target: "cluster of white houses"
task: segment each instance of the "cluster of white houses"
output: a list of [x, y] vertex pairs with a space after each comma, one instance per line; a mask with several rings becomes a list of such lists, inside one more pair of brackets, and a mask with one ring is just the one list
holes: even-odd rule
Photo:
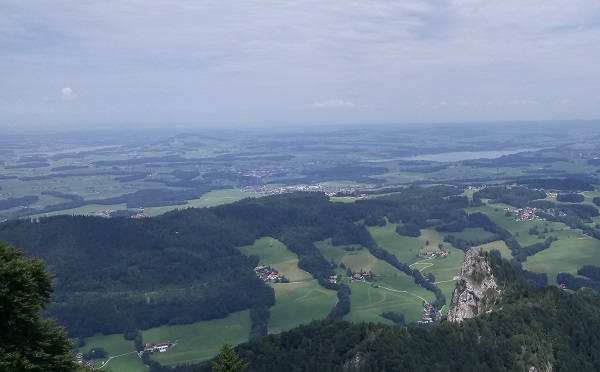
[[274, 269], [269, 266], [264, 265], [260, 262], [254, 269], [255, 273], [265, 282], [272, 282], [276, 283], [280, 282], [283, 278], [279, 275], [278, 271]]
[[160, 342], [162, 343], [153, 344], [147, 343], [144, 348], [143, 352], [164, 352], [173, 345], [172, 344], [171, 342]]
[[440, 251], [421, 252], [420, 255], [424, 257], [431, 258], [444, 258], [450, 254], [452, 252], [445, 250], [438, 250]]
[[437, 320], [439, 320], [442, 318], [442, 314], [440, 309], [435, 309], [433, 305], [425, 303], [422, 315], [422, 319], [418, 321], [418, 323], [423, 324], [432, 323]]

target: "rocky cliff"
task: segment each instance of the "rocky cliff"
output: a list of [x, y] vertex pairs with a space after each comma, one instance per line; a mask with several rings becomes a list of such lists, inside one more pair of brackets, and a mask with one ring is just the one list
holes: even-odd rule
[[466, 253], [462, 267], [458, 284], [453, 294], [448, 315], [448, 321], [459, 322], [465, 319], [471, 318], [486, 311], [491, 310], [492, 298], [499, 293], [498, 286], [488, 262], [482, 254], [482, 248], [473, 248]]

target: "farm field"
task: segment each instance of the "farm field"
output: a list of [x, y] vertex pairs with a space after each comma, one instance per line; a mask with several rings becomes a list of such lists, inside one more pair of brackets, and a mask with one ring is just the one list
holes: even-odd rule
[[222, 319], [217, 319], [184, 325], [164, 326], [153, 328], [142, 332], [144, 343], [156, 343], [169, 341], [176, 344], [165, 352], [152, 354], [152, 358], [163, 365], [172, 365], [199, 362], [213, 357], [218, 354], [220, 347], [225, 340], [234, 345], [247, 341], [251, 324], [249, 309], [228, 315]]
[[507, 247], [505, 242], [501, 240], [500, 240], [498, 241], [497, 241], [481, 245], [480, 247], [484, 250], [486, 251], [497, 250], [500, 252], [502, 258], [510, 260], [513, 256], [512, 257], [512, 253], [508, 247]]
[[94, 348], [102, 348], [107, 351], [110, 358], [101, 358], [95, 360], [96, 368], [102, 367], [103, 363], [109, 362], [105, 365], [110, 368], [113, 372], [146, 371], [148, 370], [136, 352], [134, 342], [129, 340], [125, 340], [122, 334], [105, 335], [99, 335], [85, 338], [86, 345], [79, 348], [79, 352], [86, 352]]
[[[556, 277], [558, 273], [563, 272], [570, 273], [577, 276], [577, 270], [583, 266], [588, 265], [600, 266], [600, 241], [594, 238], [582, 236], [580, 230], [571, 230], [569, 238], [561, 238], [553, 243], [549, 248], [530, 257], [523, 264], [524, 269], [537, 272], [545, 272], [548, 276], [548, 285], [556, 284]], [[567, 234], [565, 230], [562, 235]]]
[[[395, 255], [400, 262], [405, 263], [412, 263], [417, 259], [420, 251], [425, 245], [426, 239], [402, 236], [396, 233], [396, 225], [388, 222], [386, 225], [381, 227], [377, 226], [368, 227], [368, 231], [379, 246], [380, 247]], [[431, 245], [434, 242], [430, 242]]]
[[295, 327], [301, 324], [306, 324], [313, 320], [325, 318], [337, 302], [337, 292], [323, 287], [307, 272], [297, 267], [298, 259], [297, 255], [286, 248], [284, 244], [271, 237], [263, 237], [256, 240], [253, 245], [237, 247], [244, 254], [249, 255], [253, 254], [259, 256], [262, 263], [271, 266], [291, 281], [290, 283], [270, 283], [275, 292], [275, 304], [270, 310], [269, 333], [278, 333]]
[[309, 281], [293, 283], [276, 283], [272, 285], [275, 291], [276, 301], [274, 306], [270, 310], [269, 333], [279, 333], [303, 324], [308, 324], [311, 320], [325, 319], [337, 302], [337, 292], [323, 287], [315, 280]]
[[[430, 302], [435, 300], [435, 296], [430, 292], [415, 284], [414, 279], [382, 260], [375, 258], [365, 247], [359, 250], [349, 251], [345, 250], [343, 246], [335, 246], [331, 244], [331, 238], [314, 243], [326, 259], [334, 262], [338, 265], [342, 264], [354, 272], [362, 272], [369, 271], [378, 276], [372, 281], [364, 281], [360, 280], [350, 281], [346, 276], [346, 269], [340, 270], [340, 275], [344, 276], [343, 282], [350, 286], [351, 292], [350, 296], [351, 304], [350, 311], [343, 319], [354, 322], [391, 322], [380, 316], [382, 312], [389, 311], [403, 313], [408, 322], [421, 320], [423, 300]], [[357, 246], [349, 246], [356, 249], [361, 248]]]
[[381, 287], [381, 283], [374, 284], [380, 287], [376, 287], [368, 282], [357, 281], [349, 284], [352, 292], [350, 297], [351, 301], [351, 309], [350, 313], [344, 316], [344, 320], [355, 322], [380, 322], [392, 324], [392, 322], [380, 316], [382, 312], [396, 312], [404, 314], [407, 322], [417, 321], [420, 320], [422, 309], [422, 299], [407, 293]]
[[487, 238], [493, 235], [493, 234], [479, 227], [474, 228], [465, 228], [460, 232], [451, 232], [446, 235], [453, 235], [458, 238], [465, 240], [475, 240], [480, 239]]
[[296, 254], [288, 250], [286, 246], [276, 239], [268, 237], [263, 237], [256, 240], [253, 245], [238, 247], [241, 252], [246, 255], [255, 255], [259, 257], [262, 264], [271, 266], [288, 279], [293, 282], [298, 281], [304, 281], [313, 279], [311, 274], [297, 267], [298, 262], [298, 258]]

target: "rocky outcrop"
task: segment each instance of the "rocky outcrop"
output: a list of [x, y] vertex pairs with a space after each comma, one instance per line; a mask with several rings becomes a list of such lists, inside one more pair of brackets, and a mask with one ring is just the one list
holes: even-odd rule
[[498, 285], [493, 275], [490, 265], [486, 259], [482, 254], [482, 248], [474, 248], [466, 252], [460, 275], [459, 282], [453, 294], [448, 315], [448, 320], [454, 322], [460, 322], [465, 319], [471, 318], [490, 309], [491, 304], [490, 297], [495, 296], [498, 292]]

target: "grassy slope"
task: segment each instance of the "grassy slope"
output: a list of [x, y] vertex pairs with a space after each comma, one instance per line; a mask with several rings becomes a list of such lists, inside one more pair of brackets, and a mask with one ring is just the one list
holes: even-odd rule
[[335, 291], [326, 289], [319, 285], [316, 280], [310, 281], [291, 283], [283, 283], [273, 284], [276, 298], [276, 303], [270, 310], [269, 333], [278, 333], [293, 328], [302, 324], [307, 324], [313, 320], [325, 318], [337, 302], [337, 292]]
[[328, 290], [319, 285], [309, 273], [297, 267], [298, 261], [297, 255], [286, 248], [284, 244], [273, 238], [263, 237], [256, 240], [253, 245], [237, 248], [243, 253], [247, 255], [253, 254], [259, 256], [262, 263], [273, 267], [292, 282], [271, 284], [275, 291], [276, 303], [270, 310], [269, 333], [276, 333], [293, 328], [301, 324], [306, 324], [315, 319], [324, 319], [337, 301], [337, 293], [332, 290]]
[[[354, 251], [347, 251], [341, 246], [333, 246], [330, 239], [314, 243], [315, 245], [327, 259], [339, 264], [343, 263], [347, 268], [351, 268], [354, 272], [365, 271], [370, 271], [379, 276], [375, 282], [351, 282], [345, 277], [344, 282], [350, 286], [352, 292], [350, 297], [351, 301], [351, 311], [343, 319], [358, 322], [362, 321], [373, 322], [389, 322], [379, 315], [385, 311], [391, 311], [403, 313], [408, 321], [416, 321], [420, 319], [422, 308], [421, 304], [424, 299], [429, 302], [433, 301], [435, 297], [432, 293], [416, 285], [413, 279], [384, 261], [376, 258], [365, 248]], [[375, 288], [370, 285], [375, 283], [380, 288]], [[341, 270], [344, 277], [346, 270]], [[399, 236], [392, 230], [395, 235]]]
[[226, 318], [200, 322], [187, 325], [163, 326], [147, 330], [142, 332], [144, 343], [154, 343], [170, 341], [177, 344], [163, 353], [153, 353], [152, 358], [164, 365], [171, 365], [196, 362], [211, 358], [218, 354], [221, 344], [226, 340], [234, 345], [247, 341], [250, 330], [250, 310], [246, 310], [226, 316]]
[[147, 369], [135, 350], [135, 346], [133, 341], [125, 340], [121, 334], [114, 334], [105, 336], [101, 335], [85, 338], [86, 345], [78, 349], [82, 352], [86, 352], [94, 348], [104, 348], [112, 359], [104, 358], [95, 360], [97, 368], [102, 366], [102, 362], [108, 362], [107, 366], [109, 366], [113, 372], [146, 371]]

